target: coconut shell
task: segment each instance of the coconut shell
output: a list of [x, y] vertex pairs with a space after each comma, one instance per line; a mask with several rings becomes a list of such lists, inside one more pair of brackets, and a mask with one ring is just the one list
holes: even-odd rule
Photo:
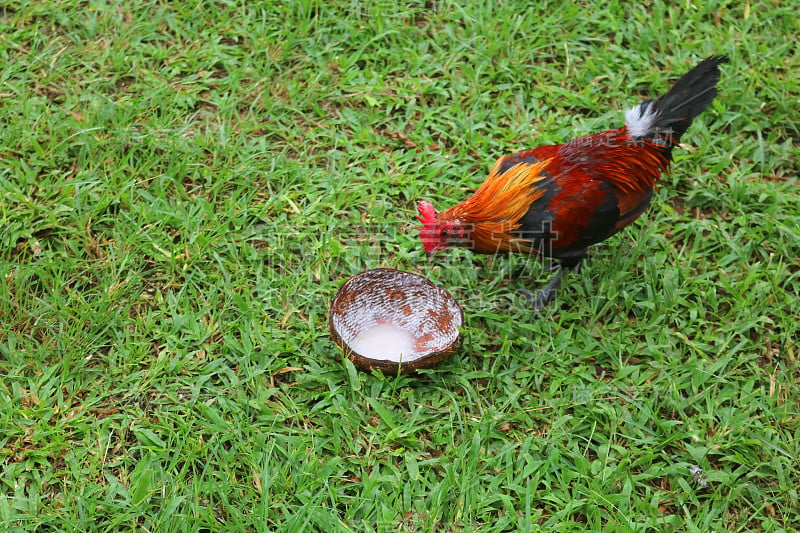
[[[456, 300], [446, 291], [419, 275], [393, 269], [376, 269], [363, 272], [349, 279], [338, 291], [330, 307], [329, 324], [331, 336], [346, 356], [359, 368], [365, 370], [376, 368], [385, 373], [409, 373], [436, 365], [447, 357], [458, 347], [460, 340], [460, 328], [463, 324], [463, 314]], [[383, 353], [378, 353], [374, 348], [365, 353], [364, 342], [358, 342], [376, 328], [391, 328], [403, 333], [407, 337], [409, 353], [399, 356], [389, 348]], [[395, 339], [387, 337], [389, 342]]]

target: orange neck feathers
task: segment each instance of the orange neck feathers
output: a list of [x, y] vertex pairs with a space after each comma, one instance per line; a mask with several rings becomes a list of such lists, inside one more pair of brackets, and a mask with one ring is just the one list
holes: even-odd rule
[[438, 221], [457, 220], [470, 229], [467, 247], [479, 253], [493, 253], [513, 251], [530, 251], [531, 247], [528, 242], [509, 233], [519, 228], [519, 221], [526, 214], [532, 203], [544, 194], [544, 189], [535, 187], [536, 183], [548, 178], [544, 171], [551, 159], [540, 160], [534, 163], [520, 163], [501, 173], [497, 172], [504, 158], [500, 158], [495, 164], [485, 181], [473, 195], [462, 203], [444, 211], [437, 215]]

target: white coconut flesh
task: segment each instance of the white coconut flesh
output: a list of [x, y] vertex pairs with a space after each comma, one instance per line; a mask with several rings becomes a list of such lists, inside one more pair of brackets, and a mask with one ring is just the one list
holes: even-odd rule
[[415, 364], [419, 361], [446, 350], [458, 341], [463, 318], [459, 306], [449, 293], [417, 275], [385, 269], [379, 269], [363, 273], [349, 280], [340, 290], [332, 305], [330, 320], [331, 329], [348, 349], [358, 356], [354, 361], [373, 361], [400, 364]]
[[406, 331], [399, 327], [389, 324], [379, 324], [364, 331], [353, 340], [350, 345], [355, 352], [364, 357], [371, 359], [378, 359], [399, 362], [414, 360], [421, 354], [415, 354], [414, 343], [415, 339]]

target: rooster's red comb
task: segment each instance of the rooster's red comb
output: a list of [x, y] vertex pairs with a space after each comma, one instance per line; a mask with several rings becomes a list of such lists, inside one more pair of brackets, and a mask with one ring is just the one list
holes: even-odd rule
[[421, 215], [416, 218], [425, 226], [434, 225], [436, 224], [436, 211], [433, 205], [426, 201], [419, 201], [417, 205], [419, 214]]

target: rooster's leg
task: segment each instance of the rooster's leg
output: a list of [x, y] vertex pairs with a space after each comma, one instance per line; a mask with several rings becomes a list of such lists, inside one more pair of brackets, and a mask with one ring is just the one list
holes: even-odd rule
[[532, 292], [520, 287], [518, 287], [519, 292], [530, 302], [536, 312], [540, 312], [555, 298], [556, 290], [559, 286], [563, 275], [563, 268], [559, 265], [556, 269], [556, 273], [546, 286], [536, 292]]
[[563, 276], [565, 266], [571, 266], [574, 273], [579, 273], [582, 257], [572, 264], [568, 265], [561, 264], [557, 264], [551, 270], [555, 270], [555, 274], [545, 287], [536, 292], [532, 292], [520, 287], [517, 287], [520, 293], [530, 302], [533, 307], [535, 312], [540, 312], [544, 309], [546, 305], [553, 301]]

